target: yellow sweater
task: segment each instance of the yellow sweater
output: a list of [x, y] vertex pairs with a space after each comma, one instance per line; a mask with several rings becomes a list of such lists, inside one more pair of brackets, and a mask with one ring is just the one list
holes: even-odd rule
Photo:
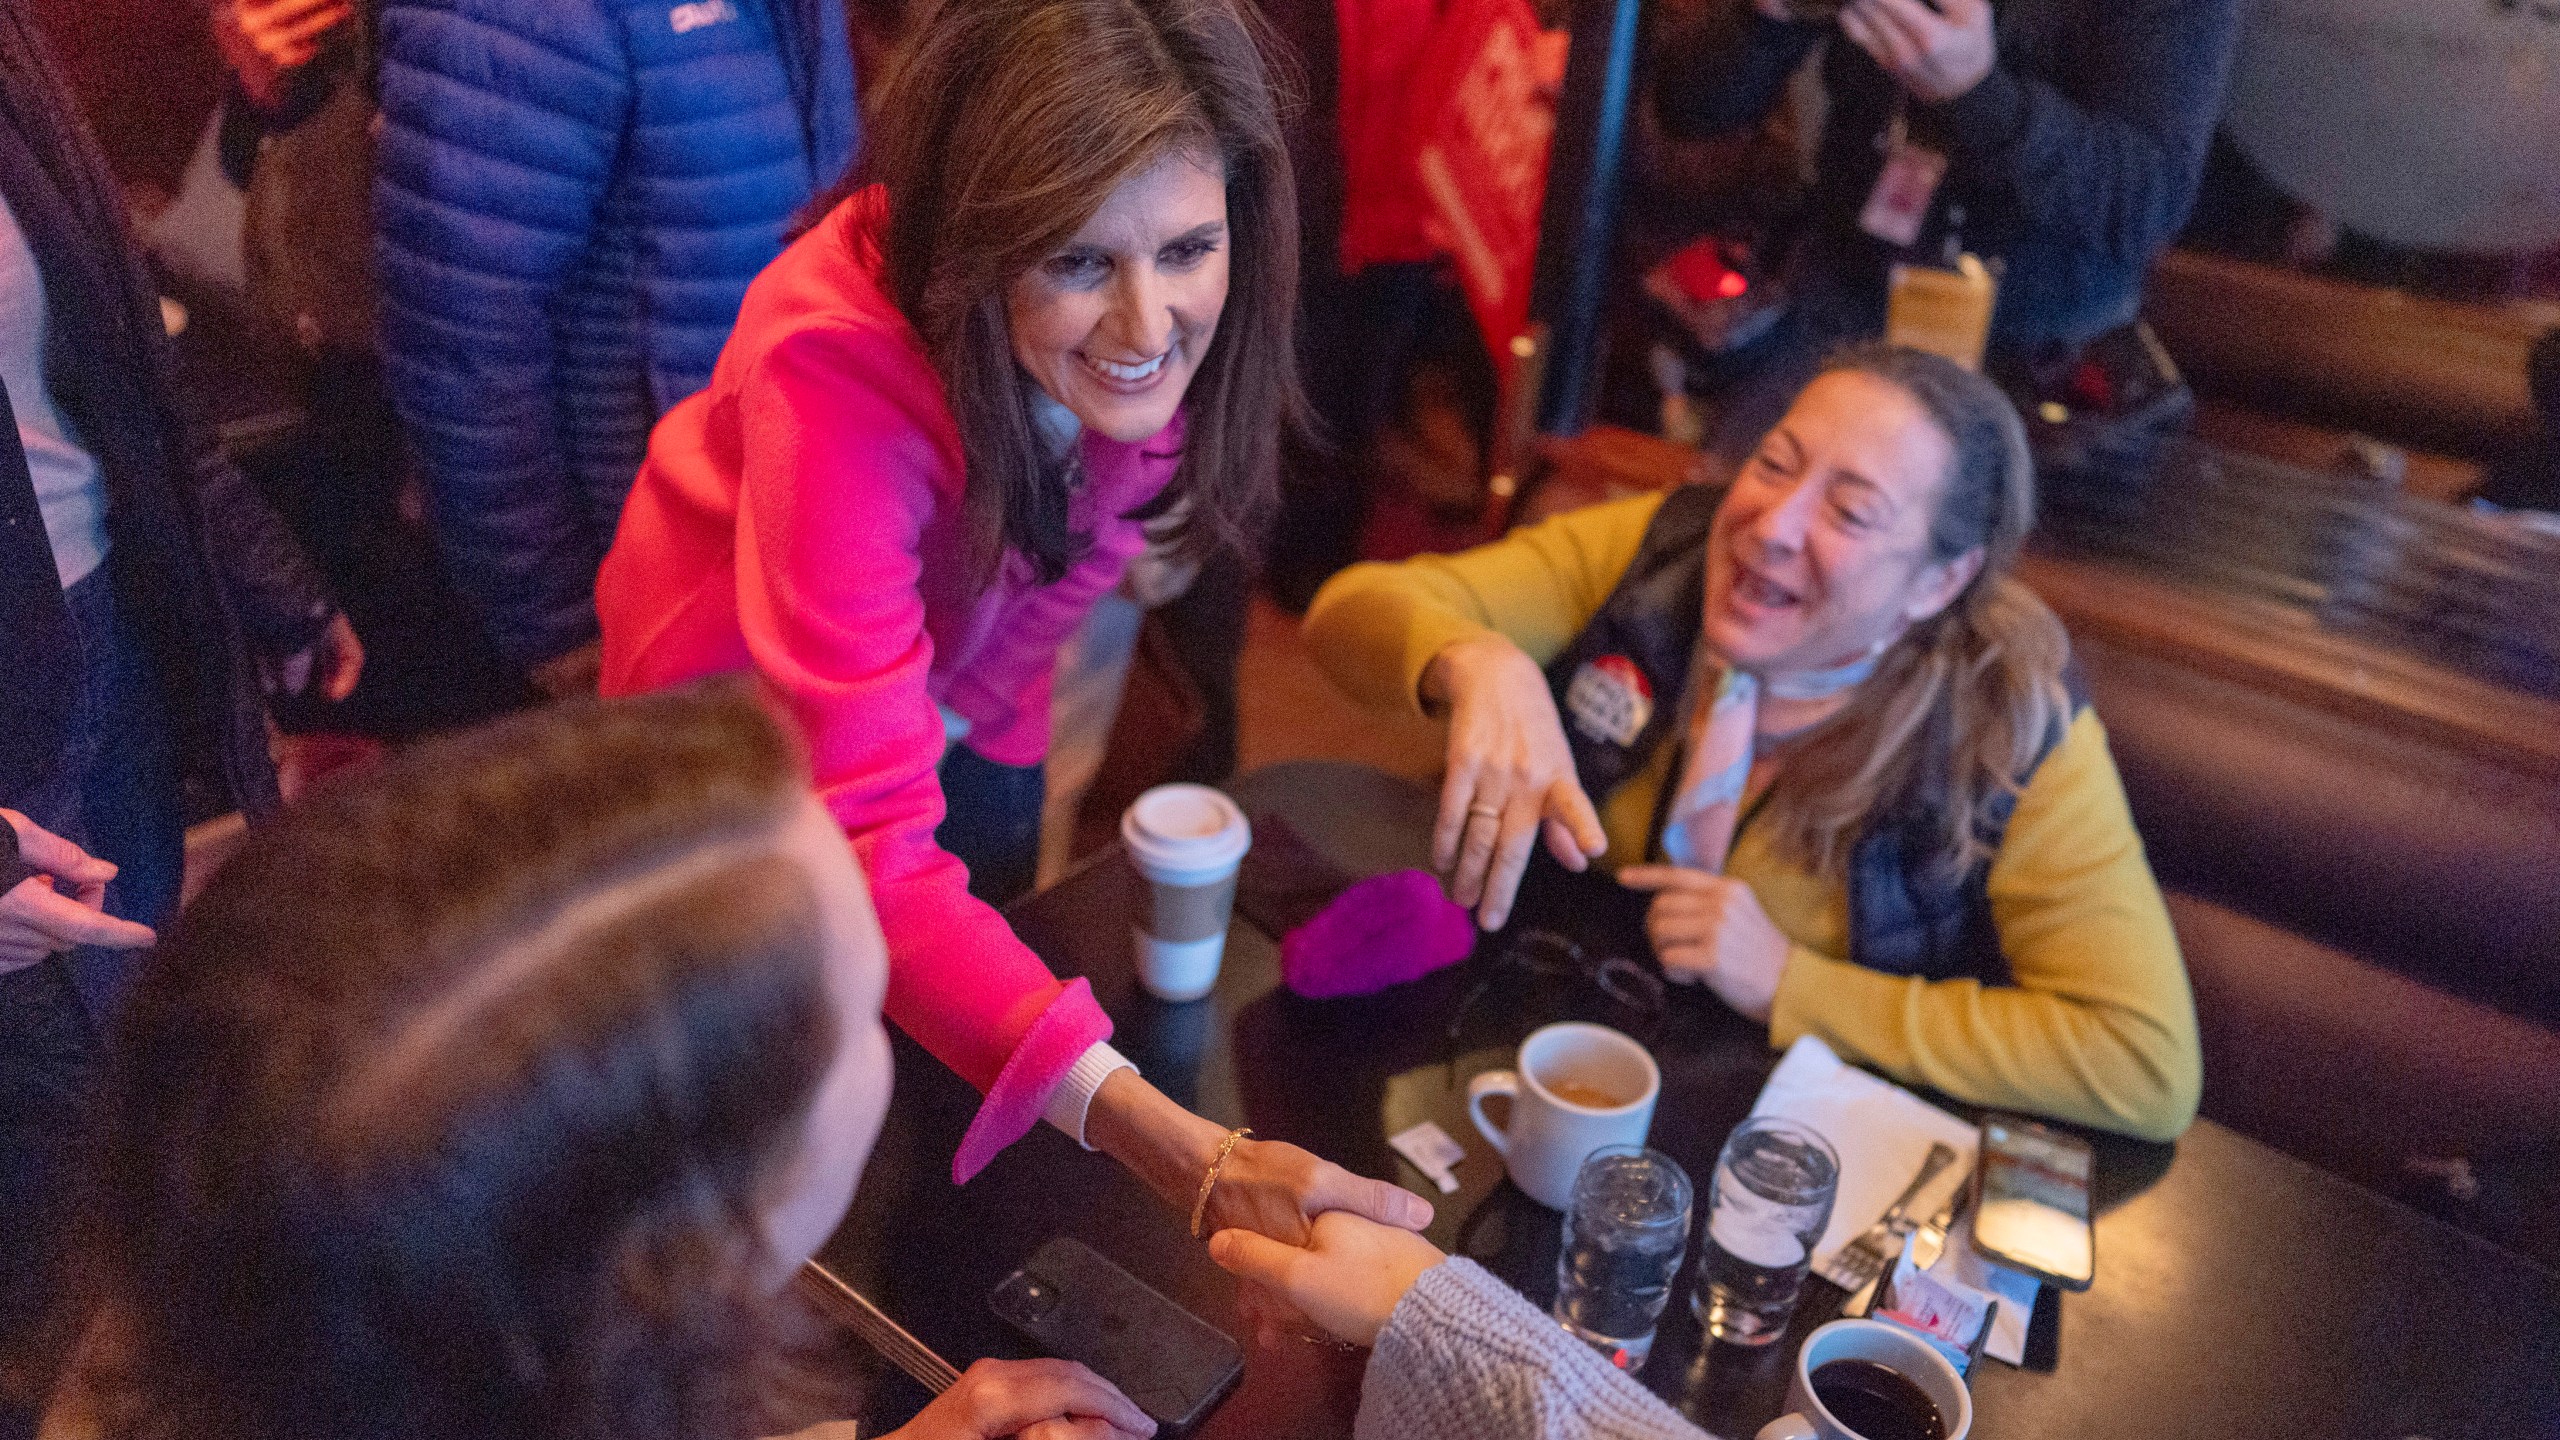
[[[2083, 711], [2029, 780], [1987, 875], [1989, 900], [2014, 987], [1889, 975], [1849, 963], [1846, 889], [1774, 853], [1759, 826], [1739, 835], [1725, 872], [1749, 884], [1771, 919], [1794, 942], [1770, 1019], [1773, 1046], [1813, 1033], [1844, 1056], [1968, 1101], [2054, 1116], [2152, 1139], [2175, 1138], [2194, 1117], [2201, 1090], [2200, 1046], [2189, 984], [2164, 903], [2148, 866], [2097, 716]], [[1596, 616], [1634, 556], [1661, 497], [1647, 496], [1574, 511], [1463, 554], [1351, 568], [1324, 587], [1306, 616], [1309, 645], [1338, 686], [1379, 712], [1418, 713], [1421, 671], [1448, 643], [1489, 630], [1503, 634], [1545, 666]], [[1603, 806], [1611, 865], [1639, 860], [1676, 746], [1668, 744]]]

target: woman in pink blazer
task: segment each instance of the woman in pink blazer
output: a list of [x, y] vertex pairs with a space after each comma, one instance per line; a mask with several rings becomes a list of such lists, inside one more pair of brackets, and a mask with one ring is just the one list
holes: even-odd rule
[[1035, 853], [1053, 657], [1156, 529], [1194, 552], [1243, 540], [1270, 506], [1282, 433], [1300, 418], [1290, 343], [1296, 272], [1294, 193], [1261, 54], [1232, 0], [973, 0], [936, 9], [883, 96], [868, 155], [819, 221], [755, 281], [709, 386], [660, 422], [597, 585], [609, 695], [751, 667], [805, 728], [821, 798], [844, 828], [872, 884], [893, 959], [888, 1015], [986, 1096], [953, 1162], [962, 1181], [1043, 1116], [1080, 1142], [1112, 1153], [1187, 1215], [1214, 1164], [1208, 1222], [1300, 1241], [1311, 1216], [1337, 1207], [1418, 1228], [1429, 1206], [1397, 1187], [1351, 1175], [1290, 1145], [1231, 1139], [1157, 1091], [1107, 1045], [1110, 1025], [1081, 979], [1061, 985], [972, 887], [1001, 899]]

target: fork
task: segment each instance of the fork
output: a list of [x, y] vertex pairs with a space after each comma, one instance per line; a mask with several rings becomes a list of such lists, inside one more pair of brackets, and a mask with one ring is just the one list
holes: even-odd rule
[[1823, 1268], [1824, 1278], [1853, 1294], [1881, 1275], [1916, 1222], [1908, 1211], [1928, 1185], [1957, 1159], [1953, 1146], [1940, 1142], [1933, 1144], [1913, 1180], [1879, 1219]]

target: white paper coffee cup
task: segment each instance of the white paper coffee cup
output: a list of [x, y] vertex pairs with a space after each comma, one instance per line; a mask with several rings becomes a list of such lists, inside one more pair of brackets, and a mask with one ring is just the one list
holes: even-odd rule
[[1148, 883], [1148, 903], [1134, 934], [1140, 983], [1158, 998], [1178, 1002], [1199, 999], [1214, 986], [1221, 964], [1240, 862], [1251, 845], [1250, 827], [1240, 808], [1224, 793], [1200, 784], [1171, 784], [1145, 791], [1124, 813], [1120, 831], [1132, 863]]

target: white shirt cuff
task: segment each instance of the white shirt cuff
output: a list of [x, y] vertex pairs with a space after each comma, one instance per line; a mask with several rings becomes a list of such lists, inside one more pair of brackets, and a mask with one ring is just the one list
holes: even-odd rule
[[1053, 1090], [1043, 1110], [1046, 1121], [1088, 1150], [1095, 1148], [1084, 1138], [1085, 1122], [1092, 1099], [1105, 1080], [1117, 1070], [1137, 1068], [1106, 1042], [1096, 1042], [1081, 1055]]

